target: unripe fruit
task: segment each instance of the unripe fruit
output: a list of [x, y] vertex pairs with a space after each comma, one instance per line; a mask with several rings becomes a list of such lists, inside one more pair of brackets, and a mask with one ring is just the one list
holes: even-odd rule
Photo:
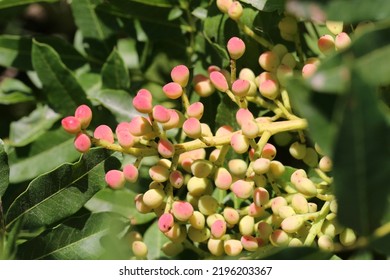
[[305, 221], [302, 216], [296, 215], [295, 216], [291, 216], [284, 219], [281, 224], [281, 227], [285, 232], [289, 233], [293, 233], [298, 231], [303, 225]]
[[138, 212], [143, 214], [150, 213], [152, 209], [145, 204], [143, 200], [143, 194], [137, 194], [134, 199], [135, 203], [135, 207]]
[[192, 117], [198, 119], [199, 121], [203, 115], [204, 110], [204, 106], [202, 102], [194, 102], [196, 103], [192, 103], [187, 109], [186, 112], [188, 116], [188, 117]]
[[172, 241], [174, 241], [178, 243], [182, 242], [186, 237], [186, 228], [181, 226], [177, 223], [174, 223], [172, 227], [166, 232], [164, 232], [164, 235], [170, 239]]
[[107, 172], [105, 176], [105, 180], [109, 187], [113, 188], [114, 189], [118, 189], [123, 187], [125, 183], [125, 178], [123, 172], [119, 170], [111, 170]]
[[190, 75], [188, 67], [184, 65], [176, 65], [171, 71], [171, 77], [173, 81], [179, 84], [183, 87], [186, 87], [188, 83], [189, 77]]
[[354, 244], [356, 240], [356, 235], [352, 228], [345, 228], [340, 234], [339, 236], [340, 242], [343, 246], [350, 246]]
[[165, 158], [171, 158], [174, 156], [175, 152], [175, 146], [167, 139], [160, 139], [157, 145], [157, 150], [160, 155]]
[[280, 92], [278, 83], [273, 80], [266, 80], [259, 85], [259, 90], [262, 96], [269, 99], [273, 100], [277, 98], [278, 97]]
[[289, 152], [295, 159], [299, 159], [299, 160], [304, 158], [306, 154], [306, 145], [302, 143], [295, 141], [297, 142], [292, 143], [289, 148]]
[[293, 54], [291, 53], [287, 53], [282, 57], [281, 62], [282, 65], [288, 66], [291, 71], [291, 75], [292, 73], [292, 69], [296, 68], [297, 62]]
[[239, 133], [235, 133], [231, 138], [231, 139], [230, 143], [234, 151], [239, 154], [242, 154], [248, 151], [249, 145], [249, 141], [247, 137], [246, 136]]
[[277, 146], [283, 146], [283, 147], [288, 145], [292, 139], [292, 137], [291, 133], [287, 132], [281, 132], [274, 135], [273, 134], [273, 138]]
[[77, 118], [73, 116], [69, 116], [67, 117], [66, 117], [61, 120], [61, 124], [64, 130], [68, 133], [72, 134], [76, 134], [80, 132], [81, 130], [81, 121]]
[[169, 180], [172, 186], [177, 189], [181, 188], [181, 187], [184, 183], [184, 177], [181, 171], [177, 170], [175, 170], [171, 172], [169, 176]]
[[217, 6], [220, 11], [224, 13], [228, 13], [228, 10], [231, 5], [232, 5], [233, 1], [234, 0], [217, 0], [216, 3]]
[[222, 237], [226, 232], [226, 222], [223, 220], [216, 220], [211, 226], [210, 228], [211, 234], [214, 238], [218, 239]]
[[189, 222], [191, 225], [193, 227], [197, 229], [203, 229], [205, 226], [205, 217], [201, 212], [197, 211], [193, 211], [193, 212], [190, 218], [189, 217]]
[[338, 207], [337, 200], [332, 200], [330, 204], [330, 208], [331, 212], [336, 213], [336, 215], [338, 211]]
[[283, 33], [292, 36], [296, 35], [298, 31], [298, 26], [296, 18], [291, 16], [284, 16], [286, 17], [282, 18], [278, 24], [278, 27], [282, 34]]
[[313, 197], [317, 195], [317, 189], [315, 185], [310, 179], [306, 178], [299, 178], [294, 185], [298, 191], [299, 192], [304, 195], [309, 197]]
[[303, 78], [308, 78], [312, 76], [313, 76], [313, 75], [316, 71], [317, 70], [317, 66], [315, 64], [309, 63], [307, 64], [305, 64], [302, 69], [302, 74]]
[[248, 215], [245, 216], [240, 219], [239, 224], [239, 230], [242, 235], [252, 235], [254, 231], [254, 217], [252, 217]]
[[331, 158], [328, 156], [324, 156], [320, 159], [319, 164], [319, 168], [324, 172], [330, 172], [332, 170], [333, 166], [333, 164]]
[[149, 207], [153, 209], [158, 207], [162, 204], [165, 197], [165, 193], [164, 190], [160, 189], [149, 189], [144, 193], [143, 198], [144, 203]]
[[135, 136], [131, 134], [130, 129], [130, 123], [126, 122], [122, 122], [118, 124], [115, 131], [117, 137], [118, 143], [118, 144], [124, 148], [129, 148], [133, 146], [136, 142], [137, 141]]
[[309, 209], [309, 213], [313, 213], [317, 212], [318, 208], [318, 205], [316, 203], [312, 202], [308, 202]]
[[249, 68], [242, 68], [239, 73], [239, 79], [246, 80], [250, 82], [255, 82], [256, 77], [253, 71]]
[[284, 56], [284, 55], [288, 53], [288, 50], [286, 46], [282, 44], [276, 44], [272, 49], [271, 51], [274, 53], [276, 53], [281, 60]]
[[159, 165], [153, 165], [149, 170], [149, 176], [150, 176], [152, 180], [159, 182], [164, 182], [168, 180], [169, 176], [169, 169], [163, 166]]
[[210, 238], [208, 241], [207, 245], [208, 249], [212, 255], [217, 256], [222, 256], [224, 253], [224, 242], [223, 240]]
[[211, 228], [212, 224], [216, 221], [218, 220], [225, 221], [223, 216], [222, 215], [218, 213], [216, 213], [209, 215], [206, 219], [206, 223], [209, 228]]
[[306, 149], [306, 153], [304, 159], [303, 157], [303, 162], [307, 165], [314, 168], [315, 167], [318, 165], [318, 155], [314, 148], [309, 147], [307, 148]]
[[142, 241], [134, 241], [132, 244], [132, 250], [135, 256], [142, 258], [146, 257], [148, 253], [148, 249], [146, 244]]
[[250, 84], [249, 81], [241, 79], [237, 79], [237, 80], [233, 82], [232, 87], [232, 91], [235, 96], [241, 97], [245, 97], [247, 94], [250, 88]]
[[268, 240], [269, 238], [269, 237], [273, 231], [272, 226], [266, 222], [262, 221], [257, 224], [257, 230], [259, 237], [260, 237], [264, 240]]
[[168, 109], [169, 115], [169, 119], [167, 122], [163, 123], [162, 124], [162, 128], [165, 130], [167, 130], [180, 127], [184, 121], [184, 117], [181, 113], [176, 110], [172, 109]]
[[243, 123], [247, 121], [254, 120], [254, 117], [252, 113], [248, 109], [240, 108], [236, 113], [236, 120], [239, 125], [242, 126]]
[[88, 152], [91, 146], [91, 141], [88, 135], [87, 135], [83, 133], [80, 133], [75, 137], [74, 142], [74, 146], [76, 150], [82, 153], [84, 153]]
[[213, 169], [214, 165], [209, 161], [204, 159], [198, 159], [193, 162], [191, 166], [191, 170], [193, 175], [199, 178], [203, 178], [208, 177]]
[[129, 129], [132, 135], [133, 134], [135, 136], [143, 136], [149, 134], [153, 131], [153, 129], [149, 121], [145, 118], [141, 116], [136, 116], [131, 120]]
[[245, 50], [245, 43], [240, 38], [236, 37], [232, 37], [228, 42], [227, 45], [227, 49], [231, 58], [234, 59], [238, 59], [244, 54]]
[[240, 241], [244, 249], [248, 251], [256, 251], [258, 248], [259, 247], [257, 239], [255, 237], [248, 235], [244, 236], [242, 236]]
[[173, 227], [174, 223], [174, 218], [172, 214], [170, 213], [165, 213], [161, 215], [158, 220], [158, 227], [160, 231], [164, 233], [167, 232]]
[[336, 232], [336, 227], [334, 223], [330, 221], [326, 220], [322, 223], [321, 231], [323, 234], [333, 238], [335, 237], [337, 233]]
[[197, 94], [202, 97], [207, 97], [211, 95], [211, 94], [215, 92], [215, 88], [210, 79], [207, 77], [201, 74], [199, 74], [195, 76], [193, 80], [194, 85], [194, 89]]
[[210, 79], [212, 83], [216, 89], [222, 92], [225, 92], [229, 89], [227, 81], [225, 77], [221, 72], [217, 71], [214, 71], [210, 73]]
[[279, 207], [278, 211], [278, 215], [283, 219], [287, 218], [288, 217], [294, 216], [296, 214], [294, 210], [291, 206], [285, 205], [280, 207]]
[[256, 187], [260, 188], [264, 188], [267, 184], [267, 178], [262, 174], [258, 174], [260, 175], [256, 175], [250, 178], [254, 181]]
[[253, 166], [252, 167], [255, 173], [258, 174], [264, 174], [268, 172], [269, 170], [271, 161], [269, 159], [263, 158], [259, 158], [253, 162]]
[[334, 243], [331, 237], [327, 235], [324, 235], [320, 236], [317, 242], [319, 248], [326, 251], [333, 251], [334, 249]]
[[288, 247], [298, 247], [303, 246], [303, 244], [301, 240], [297, 238], [292, 238], [289, 242]]
[[243, 8], [240, 2], [238, 1], [234, 1], [230, 6], [228, 10], [228, 14], [231, 19], [236, 20], [236, 21], [240, 19], [243, 13]]
[[330, 32], [336, 35], [342, 32], [343, 30], [343, 22], [341, 21], [331, 21], [329, 20], [325, 22], [326, 26]]
[[280, 63], [280, 59], [277, 54], [271, 51], [265, 51], [267, 52], [263, 52], [259, 57], [259, 63], [262, 68], [266, 71], [273, 72], [275, 72]]
[[248, 215], [252, 217], [258, 218], [263, 216], [265, 212], [263, 207], [259, 206], [252, 202], [248, 207]]
[[298, 170], [294, 171], [290, 177], [290, 181], [295, 185], [298, 181], [299, 179], [303, 178], [307, 178], [307, 175], [305, 170], [303, 169], [296, 169]]
[[161, 166], [167, 169], [170, 169], [172, 165], [172, 162], [168, 159], [161, 159], [155, 164]]
[[267, 80], [272, 80], [276, 82], [278, 82], [277, 78], [275, 74], [267, 71], [263, 71], [255, 80], [255, 81], [257, 84], [257, 86], [260, 86], [261, 83]]
[[335, 43], [334, 38], [330, 35], [327, 34], [322, 36], [318, 39], [318, 47], [323, 54], [327, 55], [333, 53], [335, 50]]
[[243, 121], [241, 126], [242, 134], [248, 138], [251, 139], [258, 137], [259, 133], [259, 127], [256, 121], [254, 120], [250, 120], [248, 121]]
[[126, 239], [129, 243], [130, 245], [135, 241], [142, 241], [143, 239], [142, 235], [137, 231], [131, 231], [126, 234]]
[[114, 143], [114, 137], [113, 132], [109, 126], [105, 125], [99, 125], [94, 131], [94, 138], [106, 141], [111, 144]]
[[184, 249], [184, 247], [182, 243], [172, 242], [173, 241], [169, 241], [165, 243], [164, 243], [161, 248], [162, 251], [165, 255], [173, 257], [181, 253]]
[[273, 198], [271, 202], [271, 208], [273, 213], [277, 215], [279, 214], [279, 208], [283, 206], [287, 206], [288, 204], [285, 198], [280, 196]]
[[226, 222], [231, 225], [234, 225], [238, 223], [240, 218], [239, 214], [237, 210], [231, 207], [225, 207], [223, 211], [223, 216]]
[[230, 187], [232, 183], [232, 179], [233, 180], [231, 175], [227, 169], [223, 167], [219, 167], [216, 171], [214, 175], [214, 182], [216, 187], [222, 190], [228, 190]]
[[272, 160], [270, 163], [270, 167], [269, 171], [272, 175], [274, 178], [278, 178], [282, 176], [285, 171], [285, 167], [280, 161]]
[[254, 186], [254, 182], [252, 181], [248, 181], [242, 180], [240, 179], [231, 184], [231, 188], [232, 192], [239, 198], [244, 199], [249, 198], [253, 193]]
[[188, 192], [194, 196], [200, 196], [204, 194], [207, 188], [210, 184], [210, 183], [209, 179], [205, 178], [200, 178], [193, 176], [195, 177], [191, 177], [187, 183], [187, 186]]
[[189, 202], [185, 201], [174, 201], [172, 205], [172, 212], [175, 218], [180, 221], [184, 222], [188, 220], [192, 215], [194, 211], [193, 207]]
[[335, 39], [335, 47], [337, 51], [340, 51], [345, 49], [348, 48], [351, 43], [351, 40], [348, 34], [344, 32], [342, 32], [336, 36]]
[[152, 102], [152, 95], [149, 91], [145, 89], [142, 89], [138, 91], [132, 102], [134, 107], [138, 112], [147, 114], [151, 112], [152, 112], [153, 107]]
[[293, 71], [291, 67], [287, 65], [282, 64], [278, 66], [276, 74], [278, 80], [280, 84], [281, 85], [285, 87], [289, 78], [293, 77]]
[[262, 187], [258, 187], [254, 189], [253, 196], [253, 201], [257, 207], [262, 207], [269, 202], [269, 191]]
[[197, 118], [191, 117], [184, 121], [183, 126], [183, 130], [186, 134], [189, 137], [195, 139], [199, 138], [202, 134], [202, 130], [200, 121]]
[[171, 82], [163, 86], [163, 91], [168, 98], [173, 99], [177, 99], [181, 97], [183, 93], [183, 89], [181, 85], [179, 83], [173, 82]]
[[284, 231], [280, 229], [276, 229], [278, 230], [273, 231], [271, 235], [269, 237], [270, 242], [276, 247], [283, 247], [288, 245], [290, 240], [290, 238], [288, 234]]
[[161, 105], [155, 105], [152, 112], [153, 119], [160, 123], [166, 123], [170, 118], [170, 113], [168, 109]]
[[224, 240], [224, 249], [225, 253], [229, 256], [235, 256], [239, 255], [242, 251], [243, 247], [240, 241], [234, 239]]
[[308, 203], [305, 197], [301, 194], [298, 193], [293, 195], [291, 201], [291, 205], [294, 210], [297, 214], [304, 214], [309, 212], [309, 208]]
[[275, 146], [270, 143], [267, 143], [264, 147], [262, 151], [261, 157], [264, 158], [271, 160], [273, 160], [275, 157], [277, 152]]
[[219, 206], [218, 201], [213, 197], [209, 195], [204, 195], [200, 197], [198, 203], [198, 208], [201, 213], [207, 216], [216, 213]]
[[198, 243], [206, 241], [210, 236], [210, 230], [207, 228], [206, 227], [202, 229], [197, 229], [191, 226], [188, 229], [188, 237], [194, 242], [198, 242]]
[[80, 120], [81, 126], [82, 129], [86, 129], [89, 125], [92, 119], [92, 111], [89, 106], [85, 105], [81, 105], [76, 108], [74, 116], [78, 119]]

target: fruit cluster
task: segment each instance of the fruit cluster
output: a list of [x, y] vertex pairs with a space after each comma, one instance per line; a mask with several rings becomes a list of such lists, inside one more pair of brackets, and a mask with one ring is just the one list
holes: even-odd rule
[[[85, 154], [92, 145], [132, 155], [137, 159], [133, 163], [124, 165], [120, 170], [109, 170], [105, 177], [108, 186], [114, 189], [124, 188], [127, 182], [137, 182], [139, 169], [143, 158], [153, 156], [159, 159], [149, 169], [150, 182], [148, 190], [135, 196], [135, 208], [141, 213], [155, 213], [159, 230], [171, 240], [162, 246], [165, 255], [175, 256], [186, 248], [208, 252], [215, 256], [238, 256], [242, 251], [255, 252], [260, 248], [268, 248], [290, 246], [316, 246], [325, 250], [335, 250], [337, 246], [349, 246], [355, 242], [356, 236], [351, 229], [340, 226], [337, 221], [337, 203], [332, 192], [332, 159], [323, 153], [317, 144], [309, 144], [306, 134], [307, 122], [293, 113], [285, 86], [287, 79], [300, 69], [303, 77], [308, 78], [315, 72], [320, 59], [311, 57], [302, 62], [282, 44], [264, 43], [264, 38], [254, 37], [258, 41], [270, 49], [259, 55], [258, 63], [264, 71], [257, 75], [250, 69], [244, 68], [237, 73], [236, 62], [246, 51], [244, 40], [234, 36], [227, 43], [227, 50], [230, 56], [230, 71], [211, 65], [206, 74], [195, 74], [190, 85], [190, 70], [184, 65], [175, 66], [170, 73], [172, 81], [164, 85], [161, 92], [169, 99], [181, 101], [183, 111], [153, 103], [153, 94], [146, 89], [139, 90], [133, 99], [133, 106], [140, 114], [127, 122], [119, 123], [114, 131], [106, 125], [97, 126], [91, 133], [88, 129], [92, 116], [92, 110], [83, 104], [77, 108], [74, 115], [66, 117], [62, 120], [63, 129], [75, 135], [74, 148]], [[236, 115], [237, 129], [231, 124], [226, 124], [213, 131], [207, 124], [201, 122], [205, 107], [201, 101], [190, 103], [187, 93], [191, 89], [201, 97], [206, 97], [216, 92], [227, 96], [237, 107]], [[325, 35], [318, 40], [318, 48], [326, 55], [333, 51], [345, 49], [350, 41], [349, 36], [342, 31], [342, 23], [327, 22], [327, 26], [336, 37]], [[220, 10], [244, 28], [240, 20], [243, 10], [239, 1], [218, 0], [217, 4]], [[286, 16], [278, 23], [282, 39], [294, 42], [297, 38], [297, 20], [291, 16]], [[303, 162], [308, 169], [298, 169], [285, 166], [277, 157], [277, 146], [286, 146], [292, 158]], [[134, 255], [141, 258], [147, 255], [148, 250], [139, 233], [133, 231], [128, 234]], [[252, 113], [249, 105], [266, 109], [271, 113], [264, 116], [257, 116]], [[168, 130], [178, 129], [182, 134], [175, 138], [169, 137]], [[234, 157], [227, 157], [229, 152], [233, 152]]]

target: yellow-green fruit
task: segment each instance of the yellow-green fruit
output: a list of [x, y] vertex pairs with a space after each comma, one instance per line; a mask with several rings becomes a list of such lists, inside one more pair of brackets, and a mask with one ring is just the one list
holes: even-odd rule
[[213, 166], [212, 162], [209, 161], [204, 159], [198, 159], [193, 162], [191, 166], [191, 170], [193, 175], [199, 178], [204, 178], [210, 175], [211, 172], [213, 168]]
[[205, 217], [202, 213], [198, 211], [194, 211], [192, 215], [189, 219], [191, 226], [197, 229], [203, 229], [205, 226]]
[[301, 194], [298, 193], [293, 195], [291, 201], [291, 205], [294, 210], [297, 214], [304, 214], [309, 212], [309, 207], [307, 199]]
[[164, 190], [160, 189], [150, 189], [144, 193], [143, 198], [144, 203], [149, 207], [153, 209], [159, 207], [162, 203], [165, 197], [165, 193]]
[[292, 238], [289, 242], [288, 246], [291, 247], [296, 247], [303, 246], [303, 242], [299, 239], [297, 238]]
[[208, 241], [208, 248], [211, 254], [212, 254], [215, 256], [222, 256], [224, 253], [224, 241], [220, 239], [216, 239], [210, 238]]
[[319, 248], [323, 250], [329, 251], [333, 251], [334, 249], [334, 244], [333, 240], [330, 236], [326, 235], [321, 235], [323, 236], [320, 236], [317, 242]]
[[326, 26], [330, 32], [334, 34], [335, 35], [337, 35], [343, 31], [343, 22], [341, 21], [328, 21], [330, 20], [326, 21]]
[[199, 178], [194, 176], [192, 177], [191, 177], [187, 183], [187, 186], [188, 192], [194, 196], [200, 196], [205, 193], [205, 192], [207, 188], [210, 184], [210, 180], [206, 178]]
[[252, 235], [254, 231], [254, 217], [252, 217], [248, 215], [246, 215], [240, 220], [239, 225], [239, 230], [242, 235]]
[[206, 220], [206, 223], [209, 228], [211, 228], [212, 224], [216, 221], [218, 220], [225, 221], [224, 217], [223, 216], [223, 215], [216, 213], [209, 215]]
[[168, 256], [175, 256], [181, 253], [184, 249], [183, 245], [184, 244], [175, 242], [169, 241], [165, 243], [164, 243], [161, 249], [165, 255], [166, 254]]
[[225, 253], [229, 256], [235, 256], [239, 255], [242, 251], [243, 247], [240, 241], [235, 239], [224, 240], [224, 249]]
[[294, 210], [291, 206], [287, 205], [283, 205], [285, 206], [281, 206], [278, 211], [278, 215], [282, 218], [284, 219], [288, 217], [293, 216], [296, 214]]
[[343, 246], [350, 246], [354, 244], [356, 240], [356, 235], [354, 231], [350, 228], [345, 228], [340, 234], [339, 236], [340, 242]]
[[297, 215], [295, 216], [291, 216], [284, 219], [281, 224], [281, 228], [286, 232], [289, 233], [293, 233], [298, 231], [303, 225], [305, 221], [301, 216]]
[[134, 241], [132, 244], [132, 250], [135, 256], [142, 258], [146, 257], [148, 252], [148, 249], [146, 244], [142, 241]]
[[218, 201], [213, 197], [209, 195], [205, 195], [201, 197], [200, 196], [198, 203], [198, 208], [201, 213], [207, 216], [212, 214], [216, 213], [219, 205], [218, 206]]
[[191, 226], [188, 229], [188, 237], [194, 242], [198, 242], [198, 243], [206, 241], [210, 236], [210, 230], [207, 228], [206, 227], [202, 229], [197, 229]]
[[223, 211], [223, 216], [227, 223], [231, 225], [234, 225], [238, 223], [240, 218], [239, 214], [237, 210], [231, 207], [225, 207]]
[[269, 237], [269, 239], [272, 244], [273, 245], [277, 247], [283, 247], [288, 245], [290, 241], [290, 236], [284, 231], [280, 229], [276, 229]]

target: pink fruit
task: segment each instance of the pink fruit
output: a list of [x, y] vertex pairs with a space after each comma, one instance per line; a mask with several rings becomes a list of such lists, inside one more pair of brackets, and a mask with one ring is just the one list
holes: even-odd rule
[[234, 194], [239, 198], [245, 199], [250, 197], [253, 193], [254, 185], [253, 181], [249, 181], [241, 180], [241, 179], [236, 181], [231, 185], [231, 189]]
[[215, 88], [210, 79], [202, 74], [197, 74], [196, 76], [195, 74], [193, 81], [195, 93], [196, 92], [199, 96], [203, 97], [207, 97], [211, 95], [211, 94], [215, 92]]
[[317, 42], [318, 47], [322, 53], [326, 54], [326, 55], [334, 52], [335, 50], [335, 41], [333, 37], [331, 35], [327, 34], [322, 36], [318, 39], [318, 44]]
[[77, 151], [84, 153], [88, 152], [91, 146], [91, 141], [88, 135], [84, 134], [85, 133], [81, 133], [76, 136], [74, 141], [74, 145]]
[[226, 232], [226, 222], [223, 220], [217, 220], [211, 225], [210, 229], [212, 236], [217, 239], [221, 238]]
[[225, 92], [229, 89], [227, 81], [225, 77], [222, 73], [217, 71], [214, 71], [210, 73], [210, 79], [215, 88], [222, 92]]
[[171, 210], [173, 214], [176, 219], [183, 222], [188, 220], [192, 215], [194, 211], [193, 207], [189, 202], [185, 201], [174, 201], [172, 205], [172, 210]]
[[236, 37], [232, 37], [229, 41], [228, 40], [227, 47], [230, 57], [233, 59], [238, 59], [244, 54], [245, 50], [245, 43], [240, 38]]
[[171, 72], [171, 77], [173, 81], [179, 84], [183, 87], [186, 87], [188, 83], [190, 72], [189, 74], [189, 69], [184, 65], [178, 65], [173, 68]]
[[131, 120], [129, 129], [131, 134], [132, 134], [135, 136], [143, 136], [148, 134], [152, 132], [154, 130], [153, 129], [149, 121], [145, 118], [141, 116], [136, 116]]
[[230, 6], [228, 10], [228, 14], [231, 19], [235, 20], [239, 20], [241, 17], [243, 13], [243, 8], [240, 2], [238, 1], [234, 1]]
[[139, 173], [137, 168], [132, 164], [128, 164], [123, 167], [123, 173], [126, 180], [132, 183], [135, 183], [137, 181]]
[[204, 107], [203, 103], [199, 102], [194, 102], [196, 103], [192, 103], [186, 110], [188, 117], [193, 117], [199, 119], [203, 116], [204, 108]]
[[125, 148], [129, 148], [133, 146], [134, 145], [136, 141], [136, 137], [130, 133], [130, 123], [126, 122], [122, 122], [118, 124], [116, 130], [115, 130], [118, 142], [119, 145]]
[[250, 84], [249, 81], [241, 79], [237, 79], [232, 85], [232, 91], [235, 96], [242, 97], [246, 96], [250, 88]]
[[171, 82], [163, 86], [163, 91], [166, 95], [167, 97], [171, 99], [175, 99], [180, 98], [183, 93], [183, 89], [181, 85], [179, 83], [173, 82]]
[[181, 171], [177, 170], [175, 170], [171, 172], [169, 176], [169, 180], [171, 184], [173, 187], [178, 189], [179, 188], [184, 184], [184, 177]]
[[158, 152], [162, 157], [167, 158], [172, 158], [175, 152], [175, 148], [173, 144], [167, 139], [160, 139], [157, 145], [157, 148]]
[[236, 115], [236, 119], [237, 123], [241, 126], [243, 122], [249, 121], [254, 119], [254, 117], [252, 113], [247, 109], [241, 108], [237, 111]]
[[262, 68], [266, 71], [273, 72], [275, 72], [280, 63], [280, 59], [278, 55], [275, 53], [271, 51], [265, 51], [267, 52], [263, 52], [259, 57], [259, 63]]
[[80, 132], [81, 130], [81, 121], [77, 118], [73, 116], [70, 116], [63, 118], [61, 122], [63, 129], [67, 132], [71, 134], [76, 134]]
[[133, 100], [133, 105], [135, 109], [141, 113], [149, 113], [151, 112], [153, 107], [152, 102], [152, 95], [149, 91], [145, 89], [140, 89], [142, 90], [139, 90]]
[[111, 170], [107, 172], [105, 176], [105, 180], [109, 187], [113, 188], [114, 189], [118, 189], [123, 187], [125, 183], [125, 178], [123, 172], [119, 170]]
[[186, 134], [188, 137], [193, 138], [195, 139], [200, 137], [202, 133], [201, 125], [199, 120], [197, 118], [191, 117], [190, 116], [183, 124], [183, 130]]
[[94, 138], [106, 141], [111, 144], [114, 143], [114, 136], [113, 132], [109, 126], [105, 125], [99, 125], [94, 131]]
[[170, 119], [171, 114], [169, 110], [163, 106], [161, 105], [155, 105], [153, 109], [153, 117], [157, 122], [164, 123], [168, 122]]
[[262, 158], [266, 158], [270, 160], [274, 159], [276, 155], [276, 149], [274, 145], [270, 143], [267, 143], [264, 147], [261, 156]]
[[235, 133], [231, 138], [230, 145], [231, 143], [231, 146], [236, 153], [242, 154], [248, 151], [249, 145], [249, 141], [247, 137], [239, 133]]
[[84, 129], [88, 127], [92, 119], [92, 111], [89, 106], [83, 104], [83, 105], [78, 106], [75, 111], [75, 117], [79, 119], [81, 124], [81, 128]]
[[158, 220], [158, 228], [159, 228], [161, 232], [167, 232], [173, 227], [174, 223], [174, 218], [172, 214], [170, 213], [165, 213], [161, 215]]

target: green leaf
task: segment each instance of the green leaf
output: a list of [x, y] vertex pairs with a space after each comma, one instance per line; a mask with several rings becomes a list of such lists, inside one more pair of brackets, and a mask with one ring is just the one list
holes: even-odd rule
[[19, 103], [31, 101], [35, 100], [34, 96], [32, 94], [32, 90], [22, 82], [20, 80], [11, 78], [4, 78], [0, 84], [0, 104], [4, 104], [6, 105]]
[[55, 111], [60, 113], [65, 116], [68, 115], [73, 115], [76, 107], [81, 104], [85, 104], [89, 105], [89, 102], [84, 91], [73, 74], [64, 64], [61, 60], [59, 55], [53, 48], [48, 45], [33, 41], [32, 56], [33, 65], [43, 85], [43, 88], [50, 104]]
[[147, 244], [148, 248], [148, 252], [147, 259], [150, 260], [165, 258], [166, 258], [166, 256], [162, 251], [161, 249], [163, 244], [170, 240], [159, 230], [157, 221], [151, 225], [146, 231], [144, 235], [144, 242]]
[[116, 118], [118, 122], [126, 121], [130, 121], [133, 117], [139, 114], [132, 105], [132, 97], [126, 91], [120, 90], [105, 89], [98, 92], [90, 97], [94, 100], [99, 102], [103, 106], [109, 110]]
[[10, 145], [19, 147], [24, 146], [34, 141], [49, 129], [53, 126], [52, 125], [60, 119], [60, 115], [55, 112], [50, 108], [46, 105], [42, 106], [39, 106], [27, 116], [24, 117], [17, 121], [11, 123], [10, 128]]
[[[8, 156], [4, 149], [4, 143], [0, 138], [0, 179], [1, 177], [0, 184], [0, 201], [1, 199], [1, 198], [4, 194], [8, 186], [9, 182], [9, 172], [10, 172], [8, 164]], [[2, 211], [1, 208], [0, 211]]]
[[72, 164], [65, 164], [50, 172], [42, 175], [33, 180], [22, 194], [20, 194], [10, 206], [6, 215], [6, 222], [8, 226], [13, 223], [18, 219], [23, 218], [24, 226], [28, 228], [36, 228], [53, 224], [75, 213], [97, 192], [106, 186], [105, 179], [105, 172], [119, 167], [119, 162], [115, 157], [111, 156], [111, 152], [103, 149], [94, 149], [83, 155], [79, 162]]
[[116, 49], [114, 49], [103, 66], [102, 71], [102, 77], [103, 87], [113, 89], [122, 89], [127, 90], [130, 86], [130, 79], [128, 70], [121, 56]]
[[68, 134], [61, 127], [56, 130], [47, 132], [35, 140], [29, 147], [29, 154], [19, 157], [16, 152], [10, 154], [10, 183], [17, 183], [32, 179], [37, 176], [52, 170], [62, 164], [68, 162], [68, 163], [73, 162], [79, 158], [80, 154], [75, 149], [73, 143], [75, 139]]
[[238, 109], [236, 104], [232, 102], [232, 100], [227, 96], [228, 95], [223, 93], [222, 96], [221, 100], [217, 108], [216, 121], [216, 127], [219, 127], [227, 124], [233, 127], [233, 129], [240, 129], [237, 123], [236, 118], [236, 113]]
[[285, 248], [281, 250], [277, 250], [276, 253], [269, 255], [264, 258], [260, 258], [262, 259], [275, 260], [328, 260], [332, 257], [332, 253], [330, 252], [323, 251], [316, 248], [306, 247], [292, 247], [290, 248]]
[[134, 203], [136, 193], [125, 188], [118, 190], [114, 190], [107, 188], [103, 189], [94, 195], [85, 205], [86, 208], [92, 212], [96, 213], [99, 212], [112, 212], [117, 213], [129, 219], [133, 225], [145, 224], [155, 218], [157, 216], [153, 213], [143, 214], [136, 210]]
[[386, 207], [390, 193], [388, 186], [388, 176], [390, 172], [390, 127], [380, 109], [378, 101], [375, 96], [376, 88], [365, 84], [360, 74], [354, 73], [350, 92], [345, 97], [341, 110], [342, 114], [341, 124], [337, 136], [333, 155], [334, 167], [335, 193], [339, 204], [338, 219], [344, 225], [350, 227], [362, 235], [368, 235], [378, 227], [386, 211]]
[[137, 42], [135, 39], [131, 38], [126, 38], [118, 40], [118, 51], [124, 62], [127, 68], [132, 69], [138, 69], [140, 64], [139, 60], [139, 56], [137, 50]]
[[25, 5], [33, 3], [43, 2], [47, 2], [52, 3], [60, 1], [58, 0], [3, 0], [1, 1], [0, 2], [0, 9], [2, 9], [19, 6], [21, 5]]
[[174, 5], [174, 1], [170, 0], [152, 0], [154, 1], [146, 0], [126, 0], [125, 2], [127, 1], [127, 4], [130, 4], [130, 2], [134, 2], [141, 3], [147, 5], [159, 7], [171, 7]]
[[[43, 259], [66, 260], [95, 260], [100, 259], [108, 253], [109, 248], [103, 246], [102, 241], [108, 238], [111, 242], [116, 242], [128, 225], [128, 221], [112, 213], [97, 213], [95, 214], [86, 214], [82, 216], [69, 219], [62, 224], [54, 228], [48, 230], [36, 237], [20, 245], [18, 249], [18, 259]], [[115, 252], [109, 252], [112, 254]]]
[[284, 11], [285, 5], [285, 0], [240, 0], [243, 2], [251, 5], [255, 8], [262, 11], [269, 12], [277, 11], [281, 12]]

